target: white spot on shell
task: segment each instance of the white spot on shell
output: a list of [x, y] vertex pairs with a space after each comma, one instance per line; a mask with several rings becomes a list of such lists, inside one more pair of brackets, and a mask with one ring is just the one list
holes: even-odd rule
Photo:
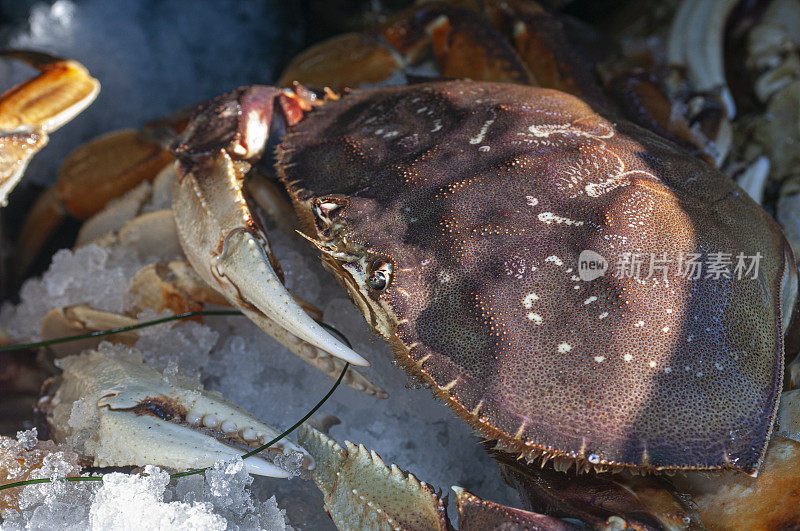
[[566, 353], [570, 351], [572, 347], [571, 346], [571, 345], [565, 342], [566, 343], [562, 343], [557, 346], [557, 349], [559, 353]]
[[545, 262], [551, 262], [558, 266], [559, 266], [563, 265], [563, 261], [557, 256], [553, 255], [549, 256], [545, 259]]
[[608, 312], [604, 312], [598, 315], [598, 319], [603, 319], [607, 317], [609, 315]]
[[543, 212], [537, 216], [540, 221], [547, 224], [555, 223], [558, 224], [564, 224], [570, 226], [581, 226], [585, 223], [582, 221], [573, 220], [569, 218], [563, 217], [551, 212]]
[[631, 181], [627, 178], [623, 178], [622, 176], [617, 175], [599, 183], [590, 183], [584, 186], [584, 190], [589, 197], [600, 197], [618, 187], [628, 184]]
[[495, 120], [493, 119], [488, 119], [483, 125], [481, 129], [477, 135], [471, 138], [469, 142], [474, 145], [482, 142], [488, 130], [488, 129]]
[[635, 327], [643, 327], [645, 323], [641, 320], [634, 324]]
[[554, 124], [532, 125], [527, 129], [536, 137], [545, 138], [553, 134], [565, 133], [571, 131], [571, 124], [567, 123], [563, 124]]
[[584, 305], [587, 305], [597, 300], [597, 297], [595, 296], [590, 296], [590, 297], [584, 300]]
[[529, 206], [533, 207], [538, 205], [539, 204], [539, 200], [535, 197], [531, 196], [526, 196], [526, 202]]
[[624, 361], [629, 362], [632, 360], [633, 356], [629, 354], [625, 354], [623, 357]]
[[522, 302], [524, 306], [524, 307], [529, 309], [532, 308], [533, 304], [535, 301], [539, 300], [539, 296], [535, 293], [531, 292], [524, 297]]
[[537, 324], [542, 324], [543, 320], [542, 316], [536, 313], [528, 313], [527, 317], [529, 319]]
[[649, 362], [649, 366], [652, 368], [656, 367], [656, 361], [652, 360]]
[[598, 363], [602, 363], [606, 358], [603, 356], [595, 356], [594, 359], [594, 361]]

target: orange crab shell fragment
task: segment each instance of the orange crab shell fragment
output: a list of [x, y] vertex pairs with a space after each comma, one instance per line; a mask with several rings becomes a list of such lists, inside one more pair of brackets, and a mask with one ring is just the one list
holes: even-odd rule
[[[144, 181], [152, 181], [160, 171], [173, 160], [169, 152], [157, 144], [146, 139], [142, 133], [131, 128], [107, 133], [76, 149], [69, 155], [60, 168], [58, 181], [56, 186], [60, 200], [70, 214], [81, 219], [87, 219], [101, 210], [111, 200], [121, 196]], [[87, 194], [85, 190], [92, 190], [92, 194]]]
[[397, 53], [392, 51], [384, 42], [374, 36], [350, 33], [332, 38], [310, 48], [294, 58], [286, 68], [278, 81], [277, 86], [290, 86], [294, 82], [317, 87], [327, 86], [336, 91], [340, 91], [348, 86], [356, 86], [368, 83], [378, 83], [387, 79], [396, 71], [404, 67]]
[[2, 56], [17, 58], [39, 69], [41, 74], [6, 91], [0, 98], [0, 130], [10, 132], [20, 129], [41, 129], [48, 132], [56, 129], [71, 119], [91, 102], [99, 91], [99, 84], [80, 63], [70, 60], [59, 60], [53, 57], [35, 52], [17, 51], [15, 52], [3, 52]]
[[[290, 130], [279, 150], [279, 172], [305, 217], [309, 231], [361, 258], [338, 269], [371, 324], [394, 344], [397, 357], [410, 373], [433, 385], [434, 392], [499, 448], [537, 458], [541, 456], [572, 460], [581, 468], [630, 467], [647, 470], [731, 468], [753, 473], [761, 462], [776, 410], [783, 366], [781, 288], [792, 261], [785, 239], [772, 219], [725, 176], [661, 138], [629, 123], [610, 123], [577, 98], [553, 90], [491, 83], [451, 82], [357, 92], [322, 107]], [[394, 274], [385, 291], [365, 289], [363, 265], [390, 260]], [[696, 254], [701, 263], [729, 263], [730, 275], [681, 276], [675, 268]], [[582, 250], [597, 253], [610, 263], [607, 273], [587, 282], [580, 277], [578, 260]], [[314, 226], [311, 205], [317, 199], [339, 202], [330, 234]], [[738, 257], [760, 257], [756, 278], [737, 279], [734, 270]], [[643, 257], [641, 272], [615, 272], [628, 252]], [[669, 260], [672, 268], [647, 276], [649, 260]]]

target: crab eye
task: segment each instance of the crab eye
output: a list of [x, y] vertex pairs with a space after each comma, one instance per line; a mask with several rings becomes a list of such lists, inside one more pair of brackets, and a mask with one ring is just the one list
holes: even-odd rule
[[390, 283], [392, 272], [392, 262], [382, 259], [380, 259], [373, 262], [372, 269], [367, 281], [371, 288], [377, 291], [382, 291], [386, 289]]

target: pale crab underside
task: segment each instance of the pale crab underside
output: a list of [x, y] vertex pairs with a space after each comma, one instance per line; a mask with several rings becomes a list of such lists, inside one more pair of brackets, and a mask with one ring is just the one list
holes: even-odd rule
[[[271, 267], [266, 239], [241, 196], [242, 178], [267, 145], [271, 129], [289, 129], [278, 149], [277, 169], [309, 234], [313, 236], [327, 265], [346, 286], [369, 323], [393, 344], [397, 357], [410, 373], [433, 385], [434, 392], [499, 448], [527, 456], [566, 459], [581, 468], [628, 467], [647, 470], [732, 468], [753, 473], [763, 457], [781, 390], [783, 331], [793, 309], [796, 286], [792, 256], [776, 223], [725, 176], [652, 133], [625, 122], [612, 123], [572, 96], [553, 90], [492, 83], [450, 82], [354, 92], [311, 111], [311, 101], [268, 87], [251, 87], [214, 100], [200, 111], [177, 147], [179, 184], [173, 194], [178, 230], [194, 268], [241, 306], [260, 308], [254, 283]], [[665, 278], [606, 275], [589, 282], [578, 277], [578, 255], [588, 249], [613, 262], [629, 253], [660, 258], [689, 254], [761, 257], [756, 278], [683, 278], [672, 272]], [[222, 279], [220, 265], [260, 254], [263, 258]]]

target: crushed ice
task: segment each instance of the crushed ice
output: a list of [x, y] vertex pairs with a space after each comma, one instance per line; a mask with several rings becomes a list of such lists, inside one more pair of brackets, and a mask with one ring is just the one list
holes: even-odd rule
[[[282, 531], [292, 528], [286, 524], [285, 512], [279, 508], [274, 497], [264, 500], [254, 500], [248, 487], [254, 480], [246, 473], [241, 459], [218, 463], [203, 475], [180, 478], [171, 482], [168, 473], [152, 466], [146, 466], [140, 475], [113, 473], [105, 475], [101, 482], [58, 482], [27, 486], [15, 492], [0, 491], [1, 529], [5, 531], [28, 529], [168, 529], [189, 530], [200, 529], [217, 530], [260, 529]], [[35, 430], [18, 433], [17, 439], [0, 439], [0, 479], [8, 481], [75, 475], [78, 467], [75, 454], [65, 447], [57, 447], [50, 442], [38, 443]], [[42, 464], [23, 478], [18, 459], [27, 464], [34, 462]]]

